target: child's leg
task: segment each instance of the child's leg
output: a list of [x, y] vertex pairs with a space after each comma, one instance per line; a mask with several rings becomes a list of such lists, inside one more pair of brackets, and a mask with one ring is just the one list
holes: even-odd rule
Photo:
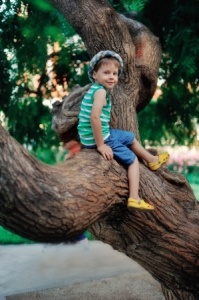
[[154, 171], [160, 168], [162, 164], [166, 163], [167, 162], [169, 158], [169, 154], [166, 152], [164, 152], [160, 154], [155, 156], [151, 154], [143, 148], [141, 144], [135, 139], [134, 140], [131, 146], [131, 150], [139, 157], [146, 161], [148, 165], [149, 169], [153, 170]]
[[[127, 202], [128, 209], [137, 209], [142, 211], [147, 210], [145, 211], [150, 211], [154, 209], [154, 207], [144, 201], [145, 200], [140, 199], [138, 191], [139, 191], [139, 182], [140, 178], [139, 173], [139, 162], [133, 150], [129, 148], [131, 144], [134, 139], [134, 134], [126, 131], [112, 129], [111, 134], [107, 140], [106, 139], [106, 144], [111, 147], [114, 154], [114, 158], [124, 165], [128, 167], [129, 194], [128, 203]], [[143, 148], [144, 152], [148, 152]], [[149, 157], [153, 155], [149, 153]]]
[[133, 164], [132, 164], [128, 167], [128, 171], [129, 189], [129, 198], [134, 198], [136, 200], [140, 200], [138, 192], [139, 188], [139, 182], [140, 178], [139, 169], [139, 163], [137, 157], [136, 157]]
[[155, 156], [149, 153], [135, 138], [131, 146], [131, 150], [139, 157], [146, 161], [147, 163], [156, 162], [158, 161], [158, 156]]
[[150, 211], [154, 210], [154, 207], [151, 205], [147, 203], [139, 197], [139, 178], [140, 180], [139, 171], [139, 162], [137, 158], [137, 156], [134, 161], [128, 168], [128, 172], [129, 188], [129, 196], [127, 206], [129, 210], [140, 209], [138, 210], [145, 211]]

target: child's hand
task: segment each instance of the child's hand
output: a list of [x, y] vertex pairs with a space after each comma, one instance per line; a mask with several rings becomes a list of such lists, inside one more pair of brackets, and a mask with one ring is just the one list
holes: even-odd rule
[[113, 153], [111, 148], [105, 144], [102, 145], [97, 148], [97, 149], [102, 155], [104, 158], [104, 159], [111, 160], [113, 159]]

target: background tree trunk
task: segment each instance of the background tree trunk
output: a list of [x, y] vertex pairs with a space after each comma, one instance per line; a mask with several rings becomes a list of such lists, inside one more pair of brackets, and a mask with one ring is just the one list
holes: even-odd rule
[[107, 1], [92, 0], [80, 1], [66, 1], [54, 0], [52, 1], [68, 20], [77, 32], [82, 38], [91, 57], [99, 51], [109, 49], [113, 50], [120, 54], [125, 63], [123, 75], [118, 85], [114, 90], [113, 97], [113, 108], [111, 125], [115, 128], [119, 128], [134, 131], [139, 139], [136, 110], [140, 109], [147, 105], [155, 91], [160, 60], [161, 60], [161, 50], [158, 38], [153, 35], [145, 26], [133, 20], [127, 18], [116, 13]]
[[[0, 223], [5, 227], [23, 236], [37, 241], [52, 242], [64, 241], [83, 231], [89, 227], [93, 234], [99, 239], [110, 244], [116, 249], [123, 252], [143, 266], [147, 270], [162, 284], [166, 299], [194, 299], [199, 289], [199, 263], [198, 259], [199, 239], [199, 207], [188, 183], [182, 175], [171, 172], [164, 167], [155, 172], [150, 171], [141, 161], [140, 166], [141, 175], [140, 186], [140, 195], [156, 207], [155, 211], [149, 214], [137, 212], [129, 213], [126, 208], [126, 200], [128, 196], [128, 184], [126, 174], [126, 170], [115, 161], [111, 162], [106, 161], [95, 151], [83, 150], [74, 157], [64, 163], [53, 166], [46, 165], [36, 160], [22, 147], [0, 126]], [[139, 139], [136, 111], [147, 105], [155, 91], [158, 69], [161, 57], [161, 49], [157, 38], [143, 25], [119, 15], [113, 10], [107, 1], [90, 0], [86, 1], [73, 1], [54, 0], [52, 1], [71, 23], [83, 39], [90, 55], [104, 49], [110, 49], [119, 53], [124, 60], [125, 70], [120, 82], [113, 95], [113, 103], [112, 126], [134, 131]], [[56, 104], [53, 109], [53, 124], [54, 128], [62, 140], [66, 141], [76, 136], [77, 115], [80, 101], [88, 86], [75, 91], [60, 105]]]

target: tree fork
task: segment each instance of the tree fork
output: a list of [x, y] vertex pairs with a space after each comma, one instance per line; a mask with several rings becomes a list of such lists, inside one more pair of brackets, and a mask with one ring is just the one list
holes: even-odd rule
[[[139, 212], [129, 213], [126, 207], [126, 202], [128, 195], [128, 183], [125, 169], [116, 162], [106, 162], [97, 152], [90, 150], [83, 150], [68, 161], [54, 166], [49, 166], [37, 161], [0, 126], [0, 223], [5, 227], [25, 237], [45, 242], [52, 242], [65, 241], [89, 227], [95, 236], [137, 261], [155, 278], [162, 284], [166, 299], [182, 299], [194, 297], [199, 289], [199, 263], [198, 259], [199, 239], [199, 208], [189, 184], [182, 175], [171, 172], [164, 167], [155, 172], [150, 171], [141, 161], [140, 168], [141, 173], [140, 188], [140, 195], [156, 207], [155, 211], [148, 214]], [[137, 23], [128, 25], [111, 7], [108, 1], [94, 0], [53, 0], [52, 2], [58, 7], [83, 39], [90, 55], [104, 49], [110, 49], [116, 51], [124, 58], [125, 70], [118, 87], [114, 93], [113, 104], [112, 127], [133, 130], [139, 139], [136, 111], [146, 106], [151, 98], [155, 89], [159, 64], [161, 59], [159, 42], [152, 34]], [[66, 140], [77, 134], [74, 123], [77, 119], [77, 110], [70, 109], [75, 113], [65, 115], [65, 119], [70, 118], [71, 124], [66, 126], [66, 132], [61, 132], [61, 136]], [[61, 105], [60, 110], [60, 116], [64, 115], [65, 111]], [[57, 116], [57, 124], [63, 124]], [[142, 41], [148, 38], [147, 45]]]

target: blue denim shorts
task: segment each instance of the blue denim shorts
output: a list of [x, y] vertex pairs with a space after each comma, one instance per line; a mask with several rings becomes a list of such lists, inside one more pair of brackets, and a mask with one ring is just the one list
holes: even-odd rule
[[130, 166], [134, 161], [136, 157], [134, 153], [130, 148], [136, 136], [132, 133], [133, 132], [116, 129], [111, 129], [110, 132], [110, 136], [105, 140], [105, 144], [111, 147], [112, 150], [114, 155], [114, 158], [119, 162], [125, 166]]
[[[116, 129], [112, 129], [111, 128], [109, 137], [104, 141], [106, 145], [107, 145], [112, 149], [114, 156], [115, 159], [122, 164], [127, 167], [131, 165], [134, 161], [136, 157], [134, 153], [130, 148], [135, 138], [135, 136], [132, 132]], [[96, 149], [96, 146], [85, 146], [85, 148]]]

